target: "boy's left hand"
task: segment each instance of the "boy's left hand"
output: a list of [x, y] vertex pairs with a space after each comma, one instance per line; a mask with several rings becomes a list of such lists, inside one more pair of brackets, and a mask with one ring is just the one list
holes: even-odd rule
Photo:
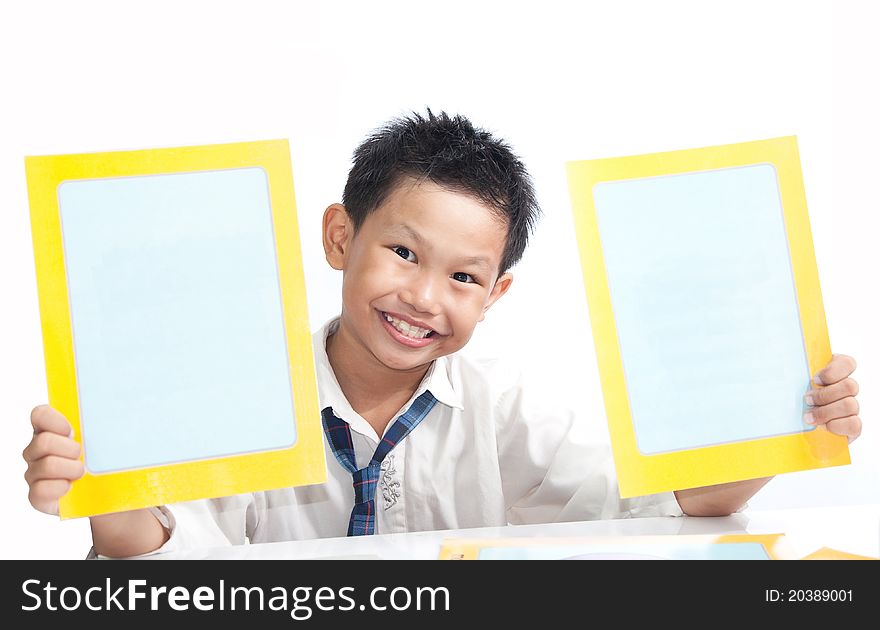
[[806, 403], [812, 408], [803, 416], [806, 423], [816, 425], [824, 425], [829, 432], [848, 437], [849, 444], [861, 434], [862, 422], [858, 415], [859, 405], [855, 397], [858, 393], [858, 384], [850, 376], [856, 368], [856, 362], [851, 356], [834, 354], [827, 366], [818, 372], [813, 379], [813, 387], [805, 396]]

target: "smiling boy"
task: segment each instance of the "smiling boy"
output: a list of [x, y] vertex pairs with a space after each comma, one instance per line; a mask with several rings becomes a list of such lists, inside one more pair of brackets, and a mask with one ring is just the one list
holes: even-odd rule
[[[341, 313], [313, 335], [329, 479], [323, 484], [193, 502], [91, 518], [94, 547], [99, 554], [118, 557], [204, 546], [267, 542], [335, 536], [638, 516], [730, 514], [769, 480], [760, 479], [623, 500], [619, 497], [609, 447], [586, 442], [574, 411], [557, 408], [545, 394], [526, 387], [515, 370], [499, 361], [473, 359], [460, 352], [490, 307], [510, 289], [513, 278], [509, 270], [520, 259], [539, 212], [529, 175], [507, 145], [463, 118], [429, 114], [395, 120], [358, 146], [341, 203], [328, 206], [323, 218], [323, 243], [328, 264], [343, 272]], [[32, 505], [43, 511], [57, 514], [57, 500], [82, 473], [78, 444], [68, 437], [70, 425], [57, 411], [42, 405], [31, 414], [36, 434], [25, 452]], [[860, 432], [852, 359], [838, 355], [819, 376], [825, 386], [811, 391], [814, 421], [853, 440]]]
[[384, 199], [358, 229], [346, 209], [353, 203], [331, 205], [324, 216], [324, 246], [330, 266], [343, 272], [343, 306], [337, 332], [327, 338], [327, 353], [337, 379], [352, 406], [380, 436], [395, 412], [409, 399], [434, 359], [453, 354], [463, 348], [491, 305], [509, 289], [513, 276], [501, 268], [505, 239], [504, 219], [487, 210], [483, 202], [468, 194], [448, 189], [428, 179], [401, 174]]

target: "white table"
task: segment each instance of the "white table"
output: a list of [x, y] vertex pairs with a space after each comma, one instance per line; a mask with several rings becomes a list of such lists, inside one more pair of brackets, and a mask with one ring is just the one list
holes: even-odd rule
[[716, 518], [682, 517], [643, 518], [436, 531], [244, 545], [154, 555], [150, 559], [303, 559], [327, 558], [400, 559], [437, 559], [442, 540], [452, 538], [577, 537], [612, 536], [718, 534], [763, 534], [784, 533], [791, 548], [799, 558], [825, 546], [847, 552], [880, 558], [880, 505], [861, 505], [774, 511], [746, 511], [729, 516]]

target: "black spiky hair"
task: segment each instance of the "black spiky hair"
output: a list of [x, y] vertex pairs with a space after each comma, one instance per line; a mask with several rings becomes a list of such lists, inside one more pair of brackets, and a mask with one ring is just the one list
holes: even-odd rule
[[405, 178], [413, 178], [419, 181], [429, 180], [445, 188], [473, 196], [491, 209], [507, 228], [507, 237], [498, 275], [507, 271], [520, 260], [540, 213], [531, 179], [525, 167], [506, 142], [477, 127], [461, 115], [450, 116], [444, 112], [434, 115], [429, 108], [425, 116], [414, 112], [409, 115], [393, 119], [372, 133], [354, 150], [353, 163], [343, 192], [343, 204], [352, 220], [356, 234], [369, 215], [379, 207], [398, 183]]

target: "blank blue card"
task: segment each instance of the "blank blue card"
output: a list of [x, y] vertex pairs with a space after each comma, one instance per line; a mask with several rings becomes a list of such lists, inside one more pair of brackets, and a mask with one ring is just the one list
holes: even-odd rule
[[64, 182], [58, 189], [86, 467], [93, 474], [289, 447], [296, 442], [295, 420], [267, 177], [262, 167], [226, 170]]
[[800, 432], [813, 429], [803, 423], [804, 394], [809, 388], [809, 374], [776, 174], [773, 164], [758, 165], [648, 178], [597, 183], [593, 192], [610, 294], [638, 449], [644, 454], [654, 454]]

